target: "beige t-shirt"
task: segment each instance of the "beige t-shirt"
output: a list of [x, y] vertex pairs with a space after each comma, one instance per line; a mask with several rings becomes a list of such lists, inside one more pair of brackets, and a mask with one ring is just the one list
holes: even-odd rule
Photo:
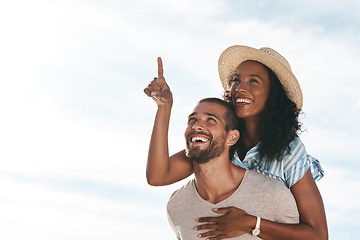
[[[211, 203], [203, 199], [198, 193], [195, 186], [195, 179], [191, 180], [184, 186], [173, 193], [167, 204], [167, 210], [169, 222], [175, 233], [178, 239], [187, 240], [200, 240], [197, 235], [202, 232], [207, 232], [208, 230], [199, 231], [193, 228], [200, 224], [195, 220], [200, 217], [212, 217], [221, 215], [212, 211], [213, 208], [229, 207], [232, 206], [242, 209], [249, 214], [276, 222], [285, 223], [299, 223], [299, 214], [295, 200], [289, 189], [281, 182], [254, 171], [246, 170], [244, 177], [240, 185], [234, 193], [226, 199], [216, 204]], [[231, 239], [261, 239], [248, 233]]]

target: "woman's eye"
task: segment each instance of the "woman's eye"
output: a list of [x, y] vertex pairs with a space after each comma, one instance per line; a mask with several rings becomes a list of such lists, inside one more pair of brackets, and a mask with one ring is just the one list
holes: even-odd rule
[[229, 81], [229, 85], [230, 87], [234, 85], [236, 83], [240, 81], [240, 79], [238, 78], [234, 78]]
[[253, 82], [258, 83], [260, 82], [256, 79], [251, 79], [250, 81]]
[[235, 82], [239, 82], [241, 80], [238, 78], [233, 78], [231, 81], [231, 83]]

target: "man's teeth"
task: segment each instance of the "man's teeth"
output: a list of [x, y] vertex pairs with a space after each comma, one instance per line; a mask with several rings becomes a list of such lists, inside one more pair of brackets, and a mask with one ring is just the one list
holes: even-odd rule
[[251, 103], [252, 101], [250, 99], [242, 98], [237, 98], [236, 101], [236, 103]]
[[208, 140], [206, 138], [200, 137], [193, 137], [191, 140], [191, 142], [205, 142]]

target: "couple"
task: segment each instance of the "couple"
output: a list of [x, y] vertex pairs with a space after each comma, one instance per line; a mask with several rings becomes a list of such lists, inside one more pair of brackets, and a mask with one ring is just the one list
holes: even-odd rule
[[[170, 184], [195, 173], [195, 179], [173, 194], [168, 203], [169, 220], [173, 225], [179, 239], [195, 239], [206, 237], [210, 239], [220, 239], [236, 237], [235, 239], [254, 239], [258, 237], [266, 239], [327, 239], [327, 230], [325, 213], [321, 197], [314, 180], [322, 177], [322, 170], [317, 160], [307, 154], [297, 134], [300, 125], [297, 118], [302, 106], [302, 96], [300, 87], [287, 62], [281, 55], [269, 48], [255, 49], [243, 46], [233, 46], [223, 52], [219, 60], [219, 72], [227, 97], [234, 109], [239, 124], [233, 123], [228, 104], [218, 100], [206, 99], [198, 104], [190, 116], [186, 133], [187, 150], [179, 152], [169, 158], [167, 136], [172, 100], [171, 92], [163, 77], [161, 58], [158, 61], [158, 79], [154, 79], [145, 90], [146, 94], [154, 99], [158, 105], [149, 151], [147, 170], [148, 182], [152, 185], [163, 185]], [[229, 154], [231, 147], [236, 144], [235, 154]], [[244, 169], [256, 170], [258, 173]], [[241, 133], [240, 141], [238, 129]]]

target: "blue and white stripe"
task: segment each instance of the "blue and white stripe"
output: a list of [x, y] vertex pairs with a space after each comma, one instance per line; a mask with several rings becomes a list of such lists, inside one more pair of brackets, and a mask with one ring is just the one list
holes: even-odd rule
[[317, 159], [307, 154], [305, 147], [298, 136], [290, 145], [290, 152], [288, 151], [283, 155], [281, 161], [274, 159], [269, 160], [267, 157], [260, 159], [260, 153], [258, 152], [259, 144], [258, 144], [248, 151], [243, 161], [242, 162], [236, 152], [231, 162], [236, 165], [247, 169], [254, 170], [272, 178], [282, 181], [289, 189], [292, 186], [303, 177], [310, 167], [313, 178], [317, 181], [321, 179], [324, 175], [324, 171]]

